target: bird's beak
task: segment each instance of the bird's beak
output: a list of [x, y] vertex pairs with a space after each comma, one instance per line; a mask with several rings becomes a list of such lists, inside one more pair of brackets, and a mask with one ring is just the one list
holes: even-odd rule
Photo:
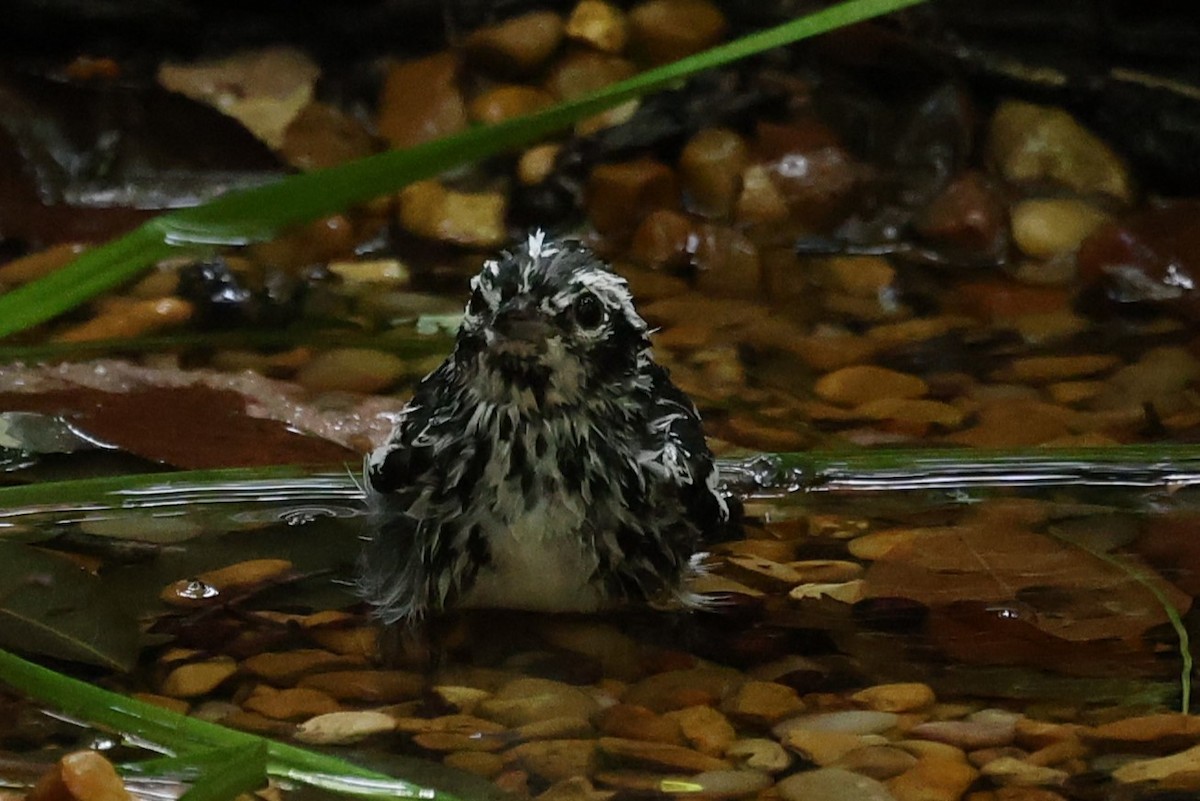
[[551, 332], [549, 322], [536, 310], [525, 306], [516, 308], [502, 309], [493, 322], [493, 328], [502, 341], [508, 341], [541, 345]]

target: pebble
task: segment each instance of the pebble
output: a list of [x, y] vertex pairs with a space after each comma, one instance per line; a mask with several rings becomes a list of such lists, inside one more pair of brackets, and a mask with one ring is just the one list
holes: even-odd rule
[[607, 801], [615, 794], [610, 791], [601, 791], [596, 789], [590, 780], [581, 776], [573, 776], [553, 784], [543, 792], [535, 797], [535, 801]]
[[1084, 354], [1071, 356], [1037, 356], [1014, 359], [1005, 367], [993, 373], [992, 378], [1003, 381], [1013, 381], [1027, 383], [1042, 383], [1080, 378], [1108, 371], [1120, 364], [1121, 360], [1117, 356], [1109, 354]]
[[66, 265], [87, 250], [87, 246], [80, 243], [61, 243], [0, 264], [0, 286], [10, 287], [20, 285], [43, 277]]
[[920, 378], [904, 373], [872, 365], [857, 365], [843, 368], [823, 376], [814, 384], [814, 391], [817, 396], [831, 403], [846, 406], [856, 406], [881, 398], [916, 398], [928, 393], [928, 385]]
[[561, 151], [561, 145], [557, 143], [547, 143], [534, 146], [524, 151], [518, 160], [517, 169], [517, 176], [521, 184], [528, 186], [533, 186], [542, 182], [553, 173], [557, 157]]
[[848, 753], [864, 747], [864, 737], [853, 733], [823, 730], [817, 731], [795, 727], [788, 730], [781, 743], [791, 751], [800, 755], [803, 759], [821, 766], [828, 766]]
[[225, 656], [218, 656], [213, 659], [185, 664], [175, 668], [168, 674], [159, 689], [164, 695], [175, 698], [191, 698], [209, 693], [238, 671], [238, 666], [232, 658]]
[[1174, 713], [1164, 713], [1151, 715], [1129, 717], [1080, 731], [1081, 738], [1090, 743], [1103, 744], [1110, 748], [1114, 746], [1130, 747], [1160, 744], [1164, 749], [1176, 744], [1183, 744], [1200, 740], [1200, 716]]
[[804, 705], [795, 690], [785, 685], [767, 681], [747, 680], [723, 703], [723, 710], [732, 720], [748, 725], [758, 727], [769, 727], [786, 718], [793, 717], [803, 710]]
[[299, 370], [295, 377], [296, 382], [307, 389], [315, 392], [342, 391], [369, 394], [382, 392], [392, 386], [409, 371], [405, 360], [386, 352], [362, 348], [336, 348], [320, 352]]
[[1034, 765], [1017, 758], [1006, 756], [987, 762], [980, 771], [983, 775], [1002, 785], [1031, 786], [1062, 786], [1070, 775], [1065, 771], [1043, 766]]
[[1092, 193], [1107, 194], [1122, 202], [1131, 202], [1133, 195], [1132, 184], [1124, 163], [1105, 142], [1079, 124], [1070, 114], [1059, 108], [1009, 100], [1000, 104], [990, 122], [986, 145], [987, 158], [1008, 182], [1028, 184], [1054, 182], [1084, 194]]
[[137, 337], [179, 326], [191, 320], [195, 309], [190, 302], [174, 297], [118, 302], [86, 322], [68, 328], [55, 337], [56, 342], [79, 342]]
[[557, 49], [564, 35], [564, 22], [557, 13], [550, 11], [536, 11], [513, 17], [495, 25], [477, 29], [467, 36], [462, 46], [471, 62], [503, 75], [518, 76], [528, 75], [540, 68]]
[[925, 239], [970, 253], [993, 253], [1003, 246], [1007, 208], [989, 180], [979, 170], [966, 170], [948, 184], [921, 213], [915, 222], [916, 229]]
[[737, 732], [725, 715], [709, 706], [691, 706], [686, 708], [665, 712], [665, 717], [677, 723], [688, 745], [701, 753], [711, 756], [725, 755], [737, 738]]
[[254, 676], [278, 685], [294, 684], [304, 676], [311, 673], [321, 673], [359, 666], [359, 660], [320, 649], [298, 649], [293, 651], [260, 653], [243, 660], [241, 666], [244, 671]]
[[274, 720], [292, 720], [341, 711], [338, 702], [329, 695], [310, 688], [295, 688], [277, 689], [268, 685], [257, 685], [242, 703], [243, 709]]
[[801, 575], [787, 565], [761, 556], [745, 555], [727, 557], [724, 561], [723, 572], [733, 579], [765, 591], [785, 591], [803, 581]]
[[257, 559], [240, 562], [171, 583], [160, 594], [159, 598], [169, 605], [191, 607], [225, 602], [228, 596], [281, 579], [292, 572], [293, 564], [287, 559]]
[[609, 235], [631, 234], [648, 214], [657, 209], [671, 209], [677, 207], [679, 200], [678, 184], [673, 171], [666, 164], [646, 158], [633, 161], [613, 163], [597, 166], [590, 175], [586, 196], [587, 214], [598, 232]]
[[899, 775], [912, 768], [918, 760], [916, 756], [902, 749], [889, 745], [866, 745], [847, 752], [834, 762], [833, 767], [841, 767], [881, 781], [885, 781]]
[[531, 722], [515, 728], [511, 730], [512, 736], [520, 740], [566, 739], [584, 737], [594, 734], [594, 730], [590, 722], [586, 718], [565, 716]]
[[496, 124], [512, 118], [525, 115], [553, 105], [554, 99], [548, 92], [541, 89], [522, 85], [501, 85], [488, 90], [471, 101], [468, 108], [470, 118], [474, 121], [485, 124]]
[[955, 428], [961, 425], [966, 416], [964, 411], [952, 405], [940, 401], [910, 398], [881, 398], [858, 405], [853, 411], [854, 416], [874, 420], [890, 420], [918, 424], [928, 424], [942, 426], [948, 428]]
[[320, 690], [341, 701], [358, 701], [376, 703], [394, 703], [418, 698], [424, 690], [425, 680], [420, 674], [413, 672], [386, 670], [345, 670], [316, 673], [299, 679], [298, 686]]
[[765, 738], [744, 738], [732, 742], [724, 752], [724, 756], [732, 761], [739, 767], [773, 774], [782, 772], [790, 766], [793, 760], [791, 756], [778, 741]]
[[1103, 224], [1112, 220], [1110, 215], [1087, 201], [1068, 198], [1032, 199], [1019, 202], [1011, 209], [1011, 223], [1014, 242], [1025, 254], [1037, 258], [1048, 259], [1072, 254], [1080, 245], [1084, 239]]
[[650, 676], [631, 686], [621, 699], [624, 703], [638, 704], [659, 712], [664, 712], [705, 703], [719, 702], [743, 681], [742, 673], [732, 669], [713, 666], [667, 671]]
[[728, 769], [732, 767], [728, 761], [687, 748], [674, 745], [609, 737], [601, 737], [598, 741], [600, 751], [608, 757], [618, 762], [659, 770], [695, 773]]
[[636, 71], [635, 65], [623, 58], [593, 51], [583, 51], [568, 55], [557, 62], [551, 69], [544, 83], [543, 87], [558, 99], [563, 101], [577, 99], [618, 81], [631, 77]]
[[392, 148], [406, 148], [464, 130], [468, 123], [466, 105], [457, 84], [461, 63], [454, 53], [446, 52], [391, 66], [384, 81], [379, 100], [376, 126], [379, 133]]
[[402, 226], [411, 233], [439, 241], [471, 247], [496, 247], [506, 239], [505, 217], [507, 202], [505, 196], [498, 192], [464, 193], [447, 189], [436, 181], [418, 181], [406, 187], [399, 195], [399, 219]]
[[684, 745], [684, 739], [679, 722], [674, 719], [660, 715], [644, 707], [628, 704], [617, 704], [602, 711], [597, 719], [597, 725], [601, 733], [614, 737], [670, 743], [677, 745]]
[[511, 727], [519, 726], [533, 722], [563, 717], [588, 718], [599, 710], [599, 705], [595, 698], [577, 687], [548, 679], [534, 678], [518, 678], [504, 685], [491, 697], [480, 702], [476, 709], [476, 714]]
[[1164, 757], [1131, 761], [1113, 770], [1112, 777], [1123, 784], [1150, 781], [1162, 781], [1178, 774], [1194, 773], [1200, 771], [1200, 744], [1180, 752]]
[[1014, 737], [1014, 720], [959, 720], [957, 721], [931, 721], [919, 724], [911, 728], [908, 733], [910, 737], [933, 740], [938, 742], [950, 744], [965, 750], [973, 750], [981, 748], [1003, 746], [1010, 744]]
[[55, 765], [41, 777], [25, 798], [29, 801], [62, 801], [67, 798], [73, 801], [133, 801], [134, 797], [127, 789], [112, 763], [97, 751], [85, 750], [69, 753], [61, 757]]
[[787, 594], [792, 601], [803, 601], [807, 599], [818, 599], [827, 598], [840, 603], [851, 604], [856, 603], [864, 597], [866, 586], [865, 582], [860, 579], [836, 583], [806, 583], [795, 587]]
[[381, 712], [371, 711], [344, 711], [327, 713], [311, 718], [298, 726], [293, 735], [295, 739], [301, 742], [317, 745], [340, 745], [354, 743], [375, 735], [391, 732], [395, 730], [395, 719]]
[[845, 711], [823, 712], [797, 716], [773, 726], [772, 733], [782, 741], [793, 728], [818, 732], [840, 732], [860, 735], [881, 733], [894, 728], [899, 723], [899, 716], [893, 713], [867, 710], [843, 710]]
[[720, 41], [727, 27], [724, 16], [718, 7], [708, 0], [649, 0], [633, 7], [628, 15], [631, 47], [643, 60], [651, 64], [660, 64], [676, 60], [708, 48]]
[[960, 752], [957, 756], [921, 756], [913, 766], [903, 773], [888, 780], [886, 784], [896, 801], [958, 801], [979, 775], [977, 769], [968, 764]]
[[898, 713], [915, 711], [928, 708], [936, 702], [936, 697], [932, 688], [923, 683], [907, 682], [876, 685], [861, 690], [851, 695], [851, 700], [877, 711]]
[[883, 783], [869, 777], [840, 768], [821, 768], [816, 770], [797, 773], [782, 780], [776, 786], [776, 791], [784, 801], [874, 801], [897, 801], [897, 797], [893, 795]]
[[581, 0], [575, 7], [567, 19], [565, 30], [566, 36], [603, 52], [610, 53], [619, 53], [624, 49], [628, 39], [628, 27], [623, 11], [603, 0]]
[[862, 576], [864, 569], [860, 563], [843, 560], [835, 560], [820, 559], [789, 562], [788, 566], [800, 576], [802, 582], [821, 583], [840, 583], [856, 579]]
[[442, 762], [449, 767], [478, 775], [486, 779], [493, 779], [504, 770], [504, 758], [499, 754], [481, 751], [462, 751], [446, 754]]
[[707, 798], [726, 799], [739, 798], [754, 795], [767, 789], [773, 784], [769, 774], [760, 771], [739, 769], [733, 770], [708, 771], [697, 774], [689, 779], [689, 783], [698, 787], [697, 794]]
[[679, 170], [683, 189], [687, 194], [689, 209], [707, 217], [723, 218], [731, 213], [741, 187], [740, 178], [749, 158], [746, 141], [737, 132], [721, 128], [708, 128], [697, 132], [685, 145], [679, 159]]

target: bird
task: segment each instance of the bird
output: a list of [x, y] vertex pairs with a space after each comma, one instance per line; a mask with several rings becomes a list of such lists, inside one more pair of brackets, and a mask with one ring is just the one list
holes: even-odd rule
[[688, 578], [703, 570], [704, 544], [712, 542], [729, 518], [729, 508], [718, 487], [718, 472], [695, 405], [652, 357], [649, 327], [635, 309], [627, 282], [582, 243], [534, 230], [517, 246], [486, 262], [470, 283], [470, 295], [450, 356], [419, 383], [385, 443], [366, 456], [364, 469], [371, 521], [358, 566], [357, 590], [381, 623], [417, 626], [429, 616], [458, 608], [493, 608], [551, 612], [595, 612], [631, 603], [676, 601], [689, 608], [704, 604], [701, 597], [685, 589]]

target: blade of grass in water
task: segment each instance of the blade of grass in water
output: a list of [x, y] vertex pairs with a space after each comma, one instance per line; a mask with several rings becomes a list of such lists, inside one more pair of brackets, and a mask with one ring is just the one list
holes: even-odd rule
[[701, 71], [721, 66], [764, 51], [920, 3], [924, 0], [852, 0], [639, 74], [586, 96], [529, 115], [397, 151], [391, 151], [327, 169], [289, 177], [272, 185], [227, 194], [202, 205], [158, 216], [124, 237], [85, 253], [65, 267], [45, 277], [0, 296], [0, 338], [37, 325], [133, 277], [169, 253], [172, 245], [237, 245], [268, 238], [284, 226], [313, 219], [390, 192], [416, 180], [432, 177], [450, 168], [525, 145], [562, 130], [577, 121], [628, 100], [665, 87]]
[[1163, 609], [1175, 633], [1181, 661], [1180, 675], [1181, 711], [1184, 715], [1190, 714], [1191, 679], [1193, 664], [1189, 633], [1179, 611], [1172, 603], [1160, 585], [1162, 579], [1154, 577], [1132, 562], [1117, 555], [1101, 550], [1077, 536], [1068, 536], [1058, 529], [1052, 528], [1048, 532], [1059, 540], [1083, 551], [1091, 556], [1112, 566], [1124, 573], [1147, 590], [1155, 599]]
[[[381, 774], [343, 760], [180, 714], [109, 691], [53, 671], [0, 649], [0, 681], [28, 697], [73, 717], [149, 742], [178, 754], [233, 749], [250, 754], [260, 749], [265, 753], [266, 770], [259, 785], [265, 784], [268, 777], [286, 778], [359, 796], [381, 798], [419, 798], [431, 801], [459, 801], [455, 796]], [[248, 759], [242, 766], [237, 785], [250, 781], [245, 774], [254, 763]], [[209, 774], [205, 772], [199, 781], [207, 782]], [[202, 757], [193, 764], [204, 764]]]

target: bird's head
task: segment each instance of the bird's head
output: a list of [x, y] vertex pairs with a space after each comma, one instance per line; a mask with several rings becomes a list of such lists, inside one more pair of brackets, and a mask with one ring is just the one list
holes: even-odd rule
[[466, 381], [476, 382], [480, 398], [498, 403], [512, 399], [524, 406], [570, 406], [629, 391], [627, 386], [648, 360], [647, 324], [635, 311], [627, 284], [582, 244], [572, 241], [551, 241], [539, 230], [522, 245], [487, 263], [471, 283], [472, 292], [457, 339], [455, 360]]

